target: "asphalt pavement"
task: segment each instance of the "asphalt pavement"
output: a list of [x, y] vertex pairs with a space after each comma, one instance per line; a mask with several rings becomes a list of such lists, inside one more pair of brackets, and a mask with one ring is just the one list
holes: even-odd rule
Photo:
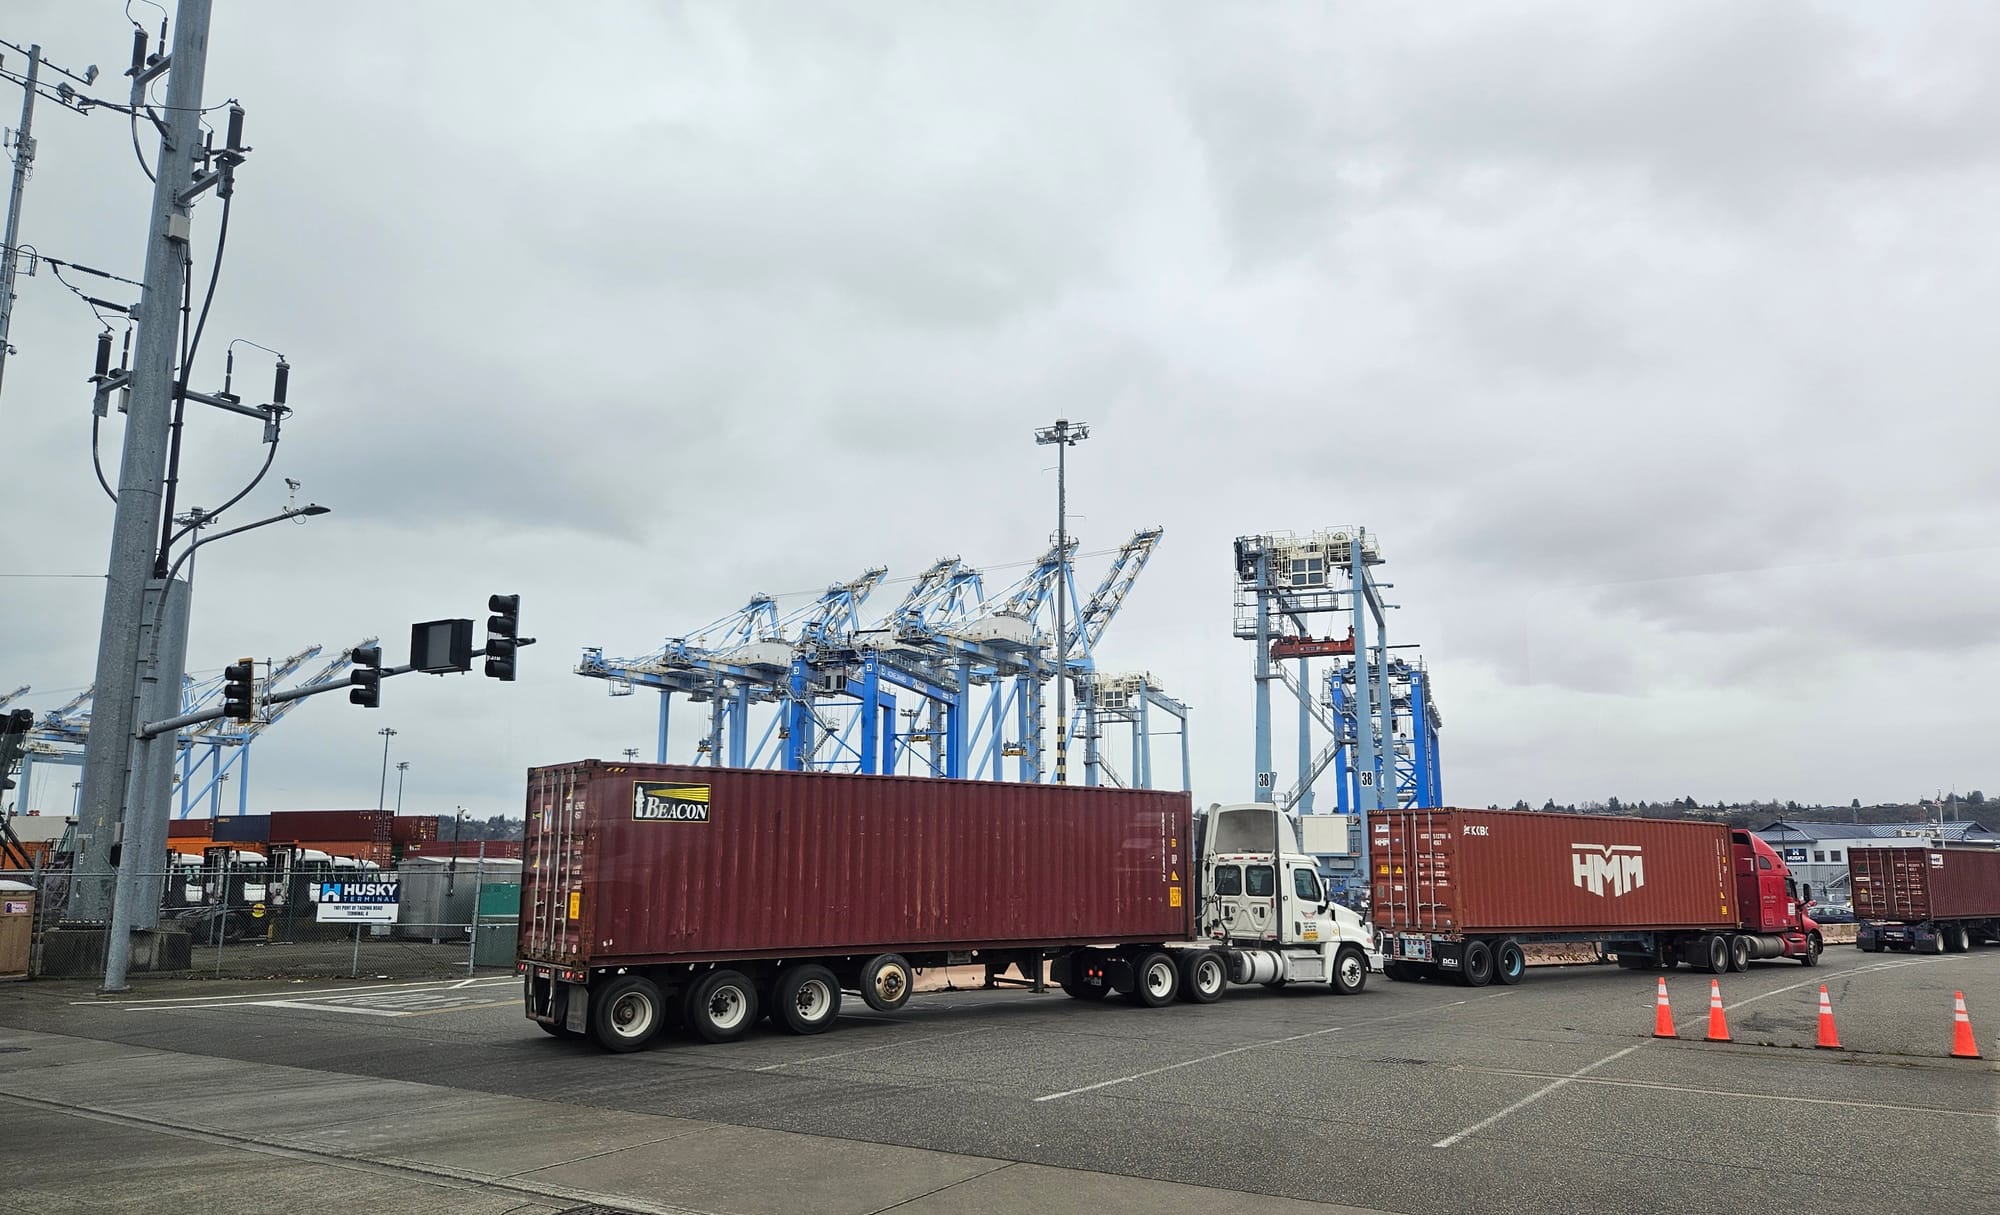
[[[151, 982], [112, 1002], [75, 983], [0, 987], [0, 1111], [31, 1163], [0, 1209], [98, 1209], [184, 1184], [215, 1212], [358, 1185], [378, 1210], [557, 1211], [587, 1203], [670, 1211], [1276, 1211], [1333, 1208], [1420, 1213], [1500, 1210], [1993, 1212], [2000, 1204], [1992, 1162], [2000, 1128], [2000, 947], [1932, 958], [1834, 949], [1816, 970], [1774, 961], [1719, 980], [1733, 1042], [1705, 1042], [1710, 975], [1667, 974], [1679, 1039], [1652, 1037], [1656, 974], [1589, 966], [1537, 969], [1515, 988], [1390, 983], [1376, 974], [1362, 995], [1233, 988], [1221, 1004], [1150, 1009], [1013, 990], [929, 993], [889, 1016], [852, 1001], [832, 1033], [800, 1039], [765, 1029], [729, 1046], [669, 1037], [632, 1056], [549, 1037], [522, 1019], [512, 976], [423, 984]], [[1952, 995], [1964, 990], [1986, 1060], [1950, 1059]], [[1832, 999], [1843, 1050], [1814, 1050], [1819, 984]]]

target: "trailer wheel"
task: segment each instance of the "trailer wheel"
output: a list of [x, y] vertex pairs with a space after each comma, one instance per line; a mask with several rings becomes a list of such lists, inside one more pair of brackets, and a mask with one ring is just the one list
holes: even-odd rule
[[1369, 968], [1366, 957], [1357, 949], [1350, 945], [1340, 947], [1334, 958], [1331, 988], [1337, 993], [1346, 995], [1357, 994], [1364, 989]]
[[1476, 988], [1488, 985], [1493, 977], [1493, 957], [1491, 948], [1485, 941], [1473, 940], [1465, 944], [1462, 954], [1462, 962], [1459, 980], [1463, 985]]
[[793, 1034], [808, 1035], [820, 1033], [831, 1027], [838, 1015], [841, 1002], [841, 990], [831, 971], [820, 965], [811, 964], [789, 968], [782, 972], [773, 990], [771, 1016], [779, 1027]]
[[591, 1035], [604, 1049], [619, 1053], [635, 1051], [645, 1046], [657, 1033], [663, 1021], [663, 1000], [658, 986], [642, 976], [628, 974], [616, 977], [591, 994], [588, 1013]]
[[1221, 958], [1213, 952], [1204, 950], [1190, 954], [1182, 960], [1181, 998], [1189, 1002], [1201, 1004], [1213, 1003], [1221, 999], [1227, 986], [1226, 972]]
[[1750, 944], [1747, 938], [1738, 936], [1729, 939], [1728, 954], [1728, 969], [1733, 972], [1741, 973], [1747, 971], [1751, 958]]
[[882, 1012], [895, 1012], [907, 1004], [913, 989], [913, 978], [909, 962], [898, 954], [883, 954], [873, 958], [864, 965], [860, 973], [858, 987], [864, 1002], [872, 1009]]
[[1705, 969], [1711, 974], [1721, 974], [1728, 972], [1730, 960], [1730, 947], [1728, 939], [1719, 935], [1712, 935], [1704, 939], [1705, 957]]
[[1964, 925], [1955, 925], [1949, 931], [1949, 949], [1954, 952], [1968, 952], [1971, 947], [1970, 933]]
[[1180, 973], [1172, 958], [1167, 953], [1154, 951], [1143, 955], [1134, 969], [1134, 983], [1130, 996], [1133, 1001], [1145, 1007], [1159, 1007], [1175, 1001], [1180, 989]]
[[1525, 954], [1519, 943], [1510, 938], [1500, 942], [1495, 951], [1495, 976], [1502, 985], [1511, 986], [1519, 983], [1525, 974]]
[[707, 973], [689, 988], [684, 1008], [684, 1018], [688, 1027], [705, 1042], [720, 1044], [741, 1037], [758, 1018], [758, 999], [756, 988], [748, 977], [733, 969], [719, 969]]

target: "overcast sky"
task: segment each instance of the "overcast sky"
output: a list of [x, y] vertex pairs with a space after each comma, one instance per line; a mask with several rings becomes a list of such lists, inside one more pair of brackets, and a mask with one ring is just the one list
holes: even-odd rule
[[[483, 613], [488, 592], [523, 594], [521, 680], [401, 678], [385, 684], [381, 711], [310, 701], [255, 746], [252, 810], [375, 805], [385, 725], [408, 771], [406, 810], [514, 812], [528, 765], [651, 747], [654, 704], [571, 674], [583, 645], [638, 656], [764, 592], [811, 591], [879, 563], [905, 578], [947, 553], [995, 567], [1035, 557], [1053, 531], [1054, 472], [1031, 432], [1060, 415], [1092, 424], [1070, 467], [1073, 527], [1090, 553], [1157, 523], [1166, 537], [1103, 646], [1105, 668], [1147, 671], [1192, 706], [1196, 798], [1235, 801], [1252, 792], [1251, 647], [1229, 635], [1234, 536], [1361, 524], [1381, 534], [1395, 642], [1420, 643], [1444, 714], [1443, 790], [1451, 803], [1638, 798], [1885, 800], [2000, 784], [1993, 743], [2000, 650], [2000, 443], [1992, 321], [2000, 309], [2000, 11], [1984, 5], [1214, 4], [217, 4], [205, 100], [241, 99], [249, 137], [217, 300], [194, 383], [220, 387], [222, 338], [246, 337], [289, 356], [294, 408], [271, 479], [235, 516], [238, 523], [282, 506], [287, 475], [333, 515], [216, 544], [199, 562], [190, 668], [380, 635], [400, 662], [411, 620]], [[50, 709], [91, 681], [112, 512], [89, 465], [90, 310], [46, 273], [21, 280], [0, 413], [0, 688]], [[41, 106], [21, 239], [49, 255], [138, 277], [149, 194], [120, 115]], [[131, 36], [122, 0], [13, 0], [0, 36], [104, 73], [94, 91], [118, 99]], [[196, 411], [181, 503], [219, 503], [262, 458], [254, 422]], [[48, 769], [34, 805], [67, 808], [73, 774]], [[206, 271], [220, 206], [197, 208], [195, 260]], [[264, 393], [269, 361], [247, 352], [237, 390]]]

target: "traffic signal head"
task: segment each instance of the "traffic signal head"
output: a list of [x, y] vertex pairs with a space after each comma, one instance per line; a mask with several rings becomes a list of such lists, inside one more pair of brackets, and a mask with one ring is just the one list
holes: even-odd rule
[[353, 666], [350, 676], [350, 702], [366, 708], [378, 708], [380, 703], [381, 653], [379, 645], [366, 645], [353, 648], [349, 656]]
[[515, 659], [518, 646], [519, 612], [520, 597], [516, 594], [507, 595], [496, 594], [489, 597], [489, 610], [493, 613], [488, 620], [484, 670], [485, 676], [511, 682], [515, 680]]
[[222, 710], [225, 718], [242, 722], [252, 721], [254, 715], [254, 694], [255, 660], [247, 657], [225, 667]]

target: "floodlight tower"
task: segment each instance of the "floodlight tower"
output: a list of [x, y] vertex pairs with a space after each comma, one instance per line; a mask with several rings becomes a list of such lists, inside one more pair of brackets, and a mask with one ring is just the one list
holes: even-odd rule
[[1070, 579], [1068, 542], [1066, 527], [1066, 451], [1089, 437], [1088, 425], [1059, 418], [1053, 425], [1036, 430], [1035, 435], [1037, 445], [1055, 445], [1058, 449], [1058, 521], [1057, 548], [1062, 566], [1057, 582], [1056, 642], [1057, 648], [1055, 667], [1056, 693], [1056, 729], [1055, 784], [1067, 782], [1067, 716], [1066, 687], [1068, 678], [1067, 653], [1066, 591]]

